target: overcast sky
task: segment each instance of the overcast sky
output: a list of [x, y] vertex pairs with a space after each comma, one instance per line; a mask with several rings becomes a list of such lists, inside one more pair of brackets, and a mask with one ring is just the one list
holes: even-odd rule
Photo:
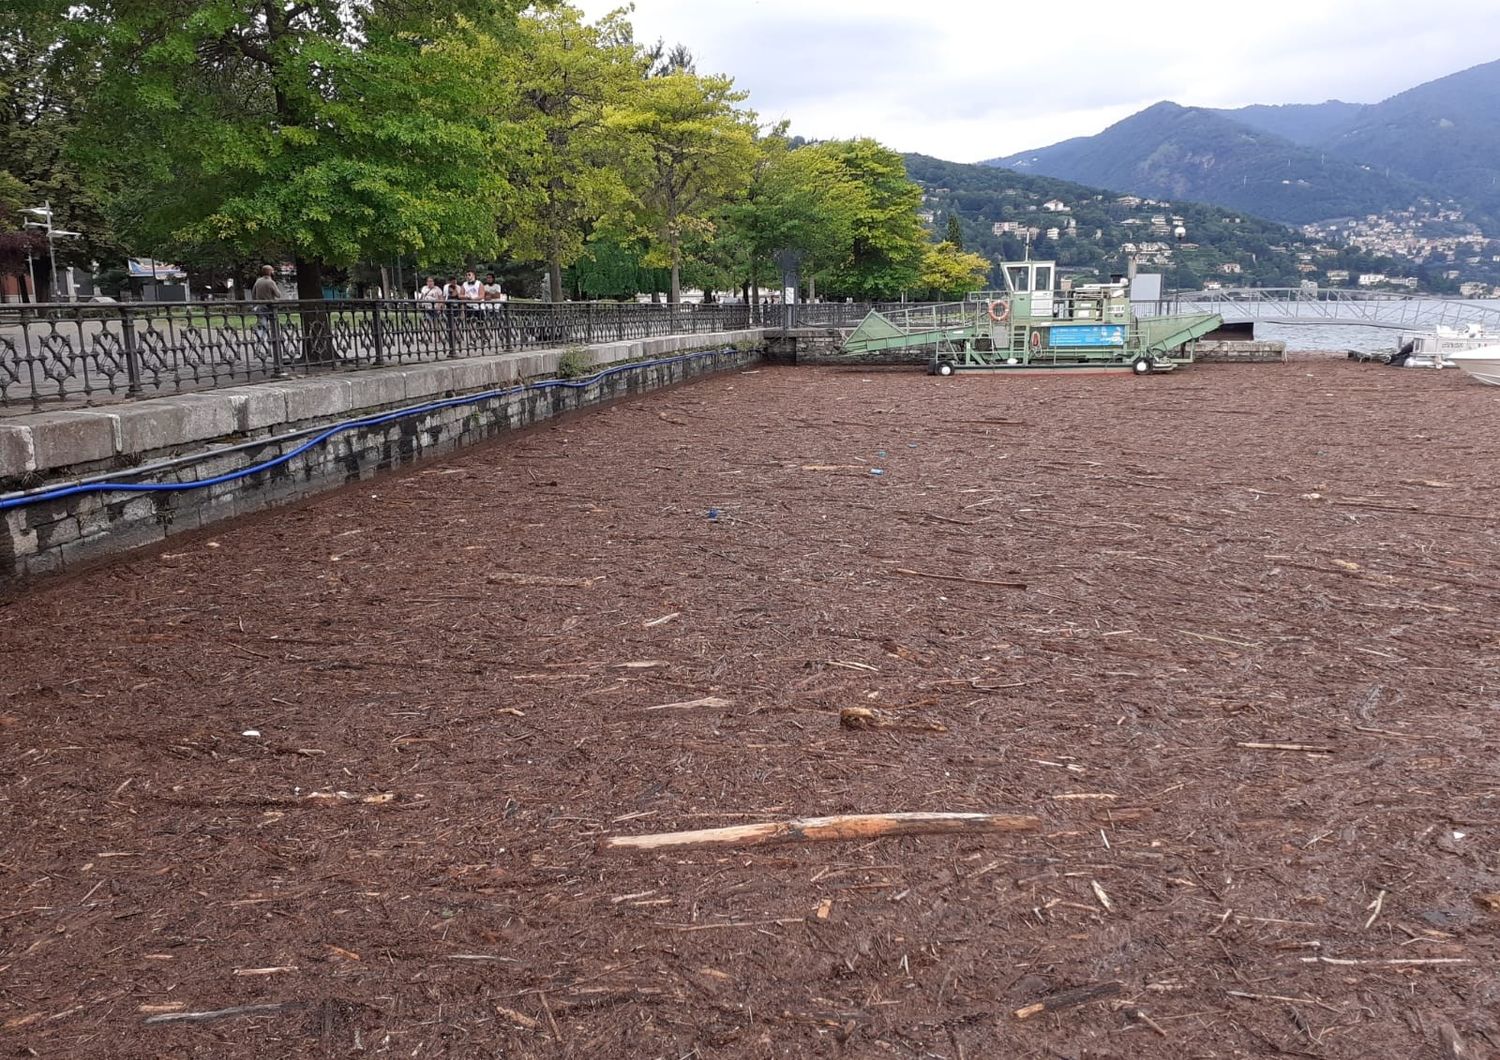
[[[1233, 107], [1252, 103], [1375, 102], [1423, 82], [1500, 57], [1500, 2], [1493, 0], [1262, 0], [1256, 4], [1207, 0], [935, 0], [637, 0], [632, 18], [638, 39], [686, 43], [698, 58], [698, 71], [731, 74], [765, 122], [790, 118], [793, 133], [815, 138], [871, 136], [894, 148], [969, 163], [1100, 132], [1102, 128], [1164, 98], [1186, 105]], [[621, 5], [607, 0], [575, 0], [593, 18]]]

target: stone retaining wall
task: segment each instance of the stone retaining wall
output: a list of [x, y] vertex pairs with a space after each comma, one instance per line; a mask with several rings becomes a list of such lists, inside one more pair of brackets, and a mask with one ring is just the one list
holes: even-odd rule
[[1196, 347], [1195, 360], [1201, 363], [1280, 363], [1286, 361], [1286, 343], [1278, 341], [1228, 340], [1201, 340]]
[[[346, 431], [282, 465], [231, 483], [183, 492], [84, 494], [0, 513], [0, 579], [58, 571], [116, 551], [159, 541], [169, 535], [320, 492], [410, 462], [477, 442], [563, 413], [760, 360], [761, 332], [750, 331], [672, 337], [584, 348], [592, 370], [619, 364], [622, 370], [584, 390], [565, 388], [524, 390]], [[77, 411], [43, 413], [0, 421], [0, 489], [29, 488], [191, 455], [192, 462], [127, 478], [141, 482], [188, 482], [234, 472], [280, 456], [307, 439], [275, 441], [274, 436], [557, 376], [565, 350], [551, 350], [366, 371], [248, 386]], [[633, 368], [625, 362], [712, 350], [704, 357]]]

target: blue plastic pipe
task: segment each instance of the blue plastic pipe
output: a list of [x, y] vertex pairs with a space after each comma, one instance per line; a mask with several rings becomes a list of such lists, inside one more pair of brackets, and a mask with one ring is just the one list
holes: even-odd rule
[[[562, 388], [577, 390], [588, 388], [611, 376], [632, 370], [669, 365], [704, 357], [720, 356], [728, 350], [700, 352], [642, 362], [632, 362], [612, 367], [582, 380], [556, 379], [455, 397], [373, 416], [340, 422], [322, 431], [284, 454], [238, 470], [208, 478], [176, 483], [143, 483], [108, 480], [55, 487], [0, 498], [0, 512], [21, 508], [84, 494], [113, 492], [128, 493], [170, 493], [190, 491], [241, 480], [284, 464], [346, 431], [382, 425], [402, 419], [519, 393]], [[205, 454], [204, 459], [223, 454], [223, 450]], [[140, 468], [134, 474], [147, 473], [150, 468]]]

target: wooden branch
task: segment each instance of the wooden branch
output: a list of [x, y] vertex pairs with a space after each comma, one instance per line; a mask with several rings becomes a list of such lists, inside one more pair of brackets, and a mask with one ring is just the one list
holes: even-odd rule
[[275, 1003], [250, 1005], [209, 1011], [167, 1013], [150, 1016], [144, 1020], [144, 1024], [159, 1024], [175, 1022], [204, 1022], [241, 1015], [258, 1015], [278, 1013], [287, 1009], [292, 1003]]
[[1019, 1020], [1026, 1020], [1043, 1013], [1054, 1012], [1078, 1006], [1092, 1001], [1116, 997], [1123, 993], [1123, 985], [1118, 982], [1105, 982], [1058, 993], [1015, 1011], [1014, 1015]]
[[975, 813], [888, 813], [791, 819], [786, 821], [648, 835], [611, 837], [604, 841], [604, 850], [657, 850], [686, 847], [747, 846], [810, 841], [859, 841], [885, 837], [927, 834], [965, 834], [1031, 831], [1041, 827], [1040, 819], [1033, 816]]
[[1292, 743], [1266, 742], [1237, 742], [1236, 746], [1247, 749], [1256, 750], [1303, 752], [1319, 754], [1330, 754], [1334, 753], [1332, 748], [1321, 746]]
[[965, 577], [918, 571], [904, 568], [896, 568], [895, 572], [902, 575], [937, 580], [960, 583], [989, 586], [1020, 590], [1024, 590], [1028, 588], [1026, 583], [993, 580]]

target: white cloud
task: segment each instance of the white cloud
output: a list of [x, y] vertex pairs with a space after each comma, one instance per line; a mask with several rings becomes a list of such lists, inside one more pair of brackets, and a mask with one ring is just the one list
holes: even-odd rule
[[[1076, 0], [1063, 4], [1000, 4], [971, 0], [919, 5], [906, 0], [637, 0], [632, 18], [639, 39], [686, 43], [699, 59], [699, 70], [732, 74], [765, 120], [791, 119], [793, 132], [812, 137], [872, 136], [893, 147], [965, 162], [995, 157], [1094, 132], [1160, 99], [1221, 108], [1256, 103], [1313, 103], [1332, 98], [1371, 103], [1429, 80], [1500, 57], [1500, 5], [1491, 0], [1446, 0], [1440, 7], [1401, 0], [1266, 0], [1258, 5], [1205, 4], [1195, 0]], [[619, 6], [606, 0], [584, 0], [578, 5], [593, 18]]]

